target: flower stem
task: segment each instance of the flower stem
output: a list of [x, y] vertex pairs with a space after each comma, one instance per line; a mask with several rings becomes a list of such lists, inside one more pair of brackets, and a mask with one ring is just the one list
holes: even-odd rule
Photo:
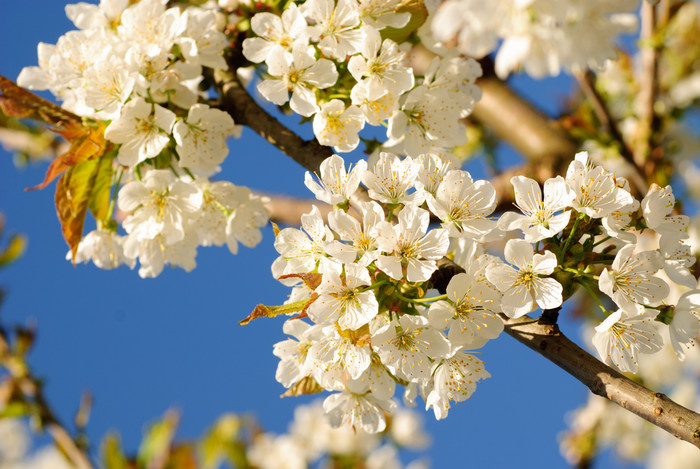
[[585, 288], [592, 296], [602, 311], [603, 313], [607, 315], [607, 311], [601, 301], [596, 294], [585, 281], [580, 281], [579, 284]]

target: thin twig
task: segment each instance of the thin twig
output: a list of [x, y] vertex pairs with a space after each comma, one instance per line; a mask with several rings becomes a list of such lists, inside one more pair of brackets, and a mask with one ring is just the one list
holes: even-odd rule
[[658, 92], [658, 49], [655, 42], [657, 5], [647, 2], [643, 2], [641, 8], [641, 35], [640, 40], [641, 74], [639, 79], [640, 87], [638, 98], [638, 106], [639, 126], [638, 135], [640, 139], [634, 156], [638, 166], [644, 168], [653, 148], [654, 134], [659, 122], [658, 116], [655, 112], [654, 106]]
[[633, 174], [632, 181], [637, 188], [640, 194], [645, 194], [647, 190], [646, 177], [635, 160], [634, 154], [627, 144], [614, 118], [611, 114], [604, 100], [595, 87], [595, 76], [589, 69], [585, 72], [577, 72], [574, 74], [583, 92], [591, 104], [597, 117], [604, 129], [618, 144], [620, 154], [633, 170]]

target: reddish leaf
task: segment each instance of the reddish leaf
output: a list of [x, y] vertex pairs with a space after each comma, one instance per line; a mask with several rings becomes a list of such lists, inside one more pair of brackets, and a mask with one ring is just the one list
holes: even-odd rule
[[300, 274], [289, 274], [279, 277], [279, 279], [294, 278], [298, 278], [302, 280], [311, 290], [315, 290], [320, 284], [322, 279], [322, 274], [318, 273], [302, 273]]
[[82, 119], [78, 116], [66, 110], [55, 104], [48, 101], [29, 91], [22, 88], [4, 76], [0, 75], [0, 108], [9, 116], [21, 118], [27, 118], [55, 126], [66, 126], [71, 123], [79, 125], [82, 125]]
[[93, 159], [68, 168], [59, 180], [56, 189], [55, 200], [58, 218], [61, 224], [63, 235], [71, 251], [74, 263], [77, 248], [82, 236], [85, 217], [93, 194], [96, 180], [102, 165], [111, 165], [112, 158], [104, 158], [102, 159]]
[[69, 150], [55, 159], [50, 166], [44, 180], [41, 184], [30, 189], [42, 189], [69, 167], [100, 156], [104, 153], [107, 142], [104, 137], [105, 124], [97, 123], [93, 126], [84, 125], [80, 117], [46, 100], [31, 92], [20, 87], [10, 80], [0, 75], [0, 107], [8, 116], [32, 119], [52, 126], [52, 130], [58, 133], [71, 144]]
[[51, 164], [48, 169], [44, 181], [37, 186], [29, 188], [28, 190], [42, 189], [67, 169], [85, 162], [102, 156], [105, 151], [107, 145], [107, 141], [104, 137], [105, 124], [98, 122], [95, 127], [73, 124], [56, 131], [61, 135], [71, 144], [69, 150], [56, 158]]

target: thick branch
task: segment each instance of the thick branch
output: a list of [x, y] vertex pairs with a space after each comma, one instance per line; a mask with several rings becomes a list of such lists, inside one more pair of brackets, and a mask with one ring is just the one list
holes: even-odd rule
[[216, 76], [216, 82], [222, 97], [220, 107], [231, 115], [236, 123], [249, 127], [298, 163], [308, 170], [317, 172], [322, 161], [333, 154], [332, 150], [328, 147], [320, 145], [316, 140], [305, 141], [273, 117], [258, 105], [236, 76]]
[[652, 148], [653, 135], [658, 125], [658, 117], [655, 112], [654, 106], [658, 90], [658, 48], [654, 42], [657, 22], [657, 5], [649, 2], [643, 2], [641, 8], [641, 47], [640, 52], [641, 62], [640, 89], [638, 97], [639, 131], [640, 141], [635, 154], [635, 159], [639, 167], [644, 167]]
[[526, 317], [512, 319], [502, 316], [505, 324], [505, 332], [520, 342], [548, 359], [587, 386], [593, 393], [606, 398], [668, 432], [700, 448], [700, 414], [681, 406], [664, 395], [647, 389], [606, 365], [585, 351], [561, 333], [556, 325], [540, 324], [537, 319]]

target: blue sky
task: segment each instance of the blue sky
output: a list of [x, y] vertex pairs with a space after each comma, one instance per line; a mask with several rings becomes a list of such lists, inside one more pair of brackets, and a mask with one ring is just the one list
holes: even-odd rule
[[[296, 405], [309, 399], [279, 399], [284, 389], [273, 379], [278, 360], [272, 355], [272, 344], [283, 339], [282, 320], [258, 320], [244, 328], [236, 324], [259, 303], [280, 304], [289, 291], [272, 278], [269, 266], [276, 256], [271, 228], [265, 230], [262, 244], [254, 250], [242, 248], [236, 257], [223, 248], [200, 248], [194, 272], [166, 269], [159, 278], [144, 280], [126, 268], [104, 272], [91, 265], [73, 266], [64, 259], [66, 251], [53, 205], [54, 184], [42, 191], [24, 192], [25, 188], [40, 183], [47, 167], [41, 164], [20, 170], [14, 167], [11, 156], [0, 149], [0, 206], [10, 230], [28, 235], [29, 247], [21, 261], [0, 273], [0, 283], [8, 293], [1, 311], [4, 323], [32, 321], [38, 325], [38, 342], [30, 359], [35, 371], [46, 379], [46, 394], [63, 421], [70, 421], [83, 391], [90, 390], [96, 399], [88, 431], [95, 445], [110, 428], [120, 431], [127, 450], [136, 450], [144, 425], [172, 407], [182, 410], [180, 437], [198, 436], [223, 412], [254, 413], [269, 431], [284, 432]], [[481, 384], [470, 401], [455, 406], [446, 420], [436, 422], [431, 412], [422, 414], [434, 442], [427, 455], [435, 467], [561, 467], [566, 464], [559, 454], [557, 434], [565, 428], [564, 415], [586, 399], [587, 389], [555, 366], [505, 335], [485, 347], [481, 356], [492, 377]], [[14, 80], [23, 66], [35, 65], [37, 42], [55, 43], [59, 36], [74, 27], [65, 17], [61, 1], [40, 0], [31, 2], [4, 2], [0, 22], [1, 74]], [[310, 196], [303, 184], [304, 170], [246, 128], [242, 139], [233, 141], [221, 176], [260, 191]], [[553, 112], [569, 86], [566, 80], [542, 82], [521, 79], [517, 84]], [[578, 325], [564, 322], [563, 330], [575, 338], [579, 337]], [[597, 467], [613, 467], [614, 457], [607, 455]]]

